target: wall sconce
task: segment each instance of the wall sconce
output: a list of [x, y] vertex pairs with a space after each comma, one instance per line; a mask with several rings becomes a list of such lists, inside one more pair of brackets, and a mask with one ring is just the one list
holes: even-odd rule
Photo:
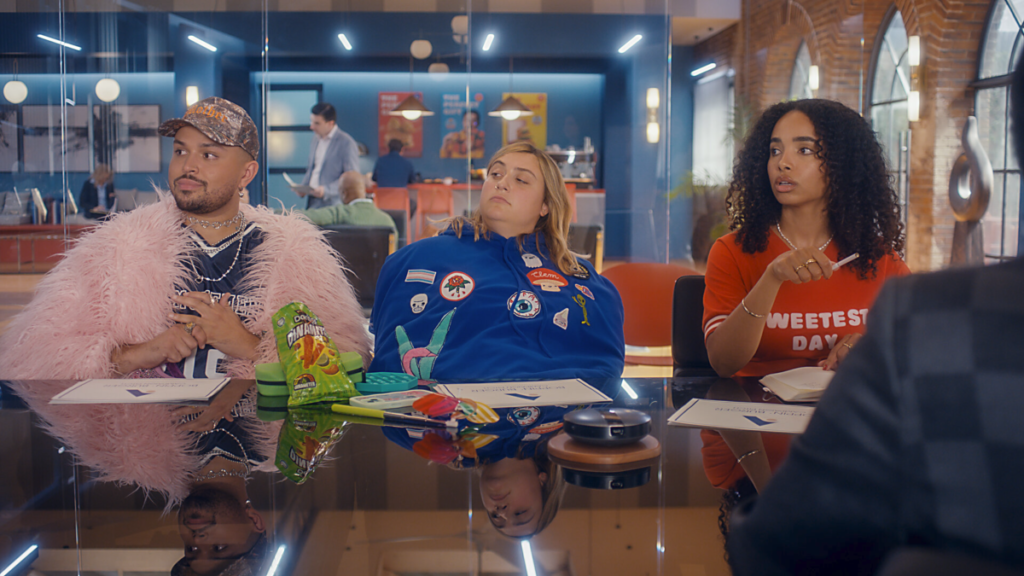
[[185, 94], [186, 106], [190, 107], [199, 101], [199, 95], [197, 86], [187, 86]]
[[920, 35], [913, 35], [908, 38], [908, 48], [907, 53], [908, 63], [910, 70], [910, 90], [908, 96], [908, 106], [907, 113], [908, 121], [913, 122], [918, 122], [920, 115], [920, 90], [923, 83], [922, 78], [921, 58]]
[[660, 142], [660, 126], [658, 122], [658, 109], [660, 105], [660, 94], [658, 88], [653, 87], [648, 89], [646, 97], [647, 113], [647, 141], [652, 144]]
[[808, 86], [810, 90], [815, 91], [819, 89], [820, 82], [819, 77], [819, 69], [818, 65], [810, 65], [808, 72]]

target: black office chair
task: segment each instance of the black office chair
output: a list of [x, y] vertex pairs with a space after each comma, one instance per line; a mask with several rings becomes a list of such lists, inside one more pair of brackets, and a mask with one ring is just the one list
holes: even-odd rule
[[373, 305], [375, 289], [384, 261], [394, 248], [394, 233], [390, 227], [378, 226], [335, 225], [322, 227], [325, 236], [331, 245], [343, 258], [346, 268], [346, 274], [350, 283], [355, 290], [358, 302], [365, 309], [371, 309]]
[[689, 275], [680, 277], [675, 283], [673, 295], [672, 318], [672, 341], [673, 377], [700, 376], [717, 376], [710, 364], [704, 342], [703, 325], [703, 297], [705, 288], [704, 275]]
[[594, 266], [598, 273], [602, 273], [603, 263], [603, 226], [599, 224], [583, 224], [571, 223], [568, 237], [568, 247], [573, 253], [584, 255], [589, 262]]
[[974, 576], [978, 575], [991, 576], [1024, 576], [1024, 571], [987, 559], [941, 550], [917, 547], [899, 548], [888, 555], [876, 576]]
[[403, 210], [398, 210], [384, 209], [383, 211], [389, 215], [395, 223], [397, 234], [396, 245], [396, 249], [399, 249], [408, 244], [407, 238], [406, 221], [406, 212]]

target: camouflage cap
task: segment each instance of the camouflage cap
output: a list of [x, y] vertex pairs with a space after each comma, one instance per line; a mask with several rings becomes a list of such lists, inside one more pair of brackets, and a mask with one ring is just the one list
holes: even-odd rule
[[223, 145], [240, 147], [254, 159], [258, 157], [260, 147], [256, 125], [244, 109], [230, 101], [217, 97], [209, 97], [190, 106], [182, 118], [167, 120], [159, 126], [158, 133], [163, 136], [173, 137], [181, 127], [190, 126], [198, 130], [213, 141]]

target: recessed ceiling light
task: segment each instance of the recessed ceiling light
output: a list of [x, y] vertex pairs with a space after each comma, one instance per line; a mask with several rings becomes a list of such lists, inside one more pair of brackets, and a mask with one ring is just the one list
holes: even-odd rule
[[700, 67], [691, 71], [691, 76], [696, 77], [716, 68], [716, 64], [712, 62], [706, 65]]
[[48, 36], [43, 34], [37, 34], [37, 37], [44, 40], [78, 51], [82, 51], [82, 48], [73, 44], [68, 43]]
[[189, 35], [187, 38], [191, 41], [204, 48], [212, 52], [217, 52], [217, 47], [193, 35]]
[[492, 33], [486, 36], [482, 49], [483, 51], [487, 51], [491, 48], [495, 35]]
[[342, 34], [338, 34], [338, 37], [345, 49], [350, 51], [354, 48], [344, 33], [340, 33]]

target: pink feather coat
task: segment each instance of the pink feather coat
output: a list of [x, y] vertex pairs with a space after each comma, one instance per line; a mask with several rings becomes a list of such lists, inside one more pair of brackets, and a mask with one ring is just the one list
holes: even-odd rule
[[[140, 343], [153, 338], [173, 323], [167, 318], [175, 285], [184, 286], [190, 269], [184, 264], [190, 243], [171, 195], [164, 194], [161, 202], [119, 215], [78, 240], [62, 260], [39, 284], [31, 303], [11, 321], [0, 340], [0, 378], [16, 380], [14, 387], [43, 419], [48, 431], [67, 445], [83, 464], [93, 469], [101, 479], [137, 485], [164, 494], [172, 504], [185, 495], [189, 475], [199, 460], [190, 450], [194, 438], [176, 429], [169, 407], [161, 405], [94, 405], [50, 406], [48, 400], [74, 380], [112, 376], [111, 352], [119, 345]], [[368, 339], [363, 324], [363, 315], [336, 255], [316, 227], [297, 215], [274, 215], [269, 209], [242, 206], [245, 217], [261, 226], [266, 238], [252, 253], [252, 261], [238, 290], [246, 290], [258, 303], [255, 313], [244, 322], [251, 333], [267, 331], [258, 348], [260, 363], [279, 360], [270, 317], [281, 307], [293, 301], [305, 302], [321, 319], [340, 352], [355, 351], [368, 358]], [[253, 421], [252, 425], [261, 458], [268, 460], [273, 456], [279, 425]], [[253, 363], [232, 358], [227, 369], [232, 377], [254, 378]], [[273, 469], [270, 461], [260, 468]]]

